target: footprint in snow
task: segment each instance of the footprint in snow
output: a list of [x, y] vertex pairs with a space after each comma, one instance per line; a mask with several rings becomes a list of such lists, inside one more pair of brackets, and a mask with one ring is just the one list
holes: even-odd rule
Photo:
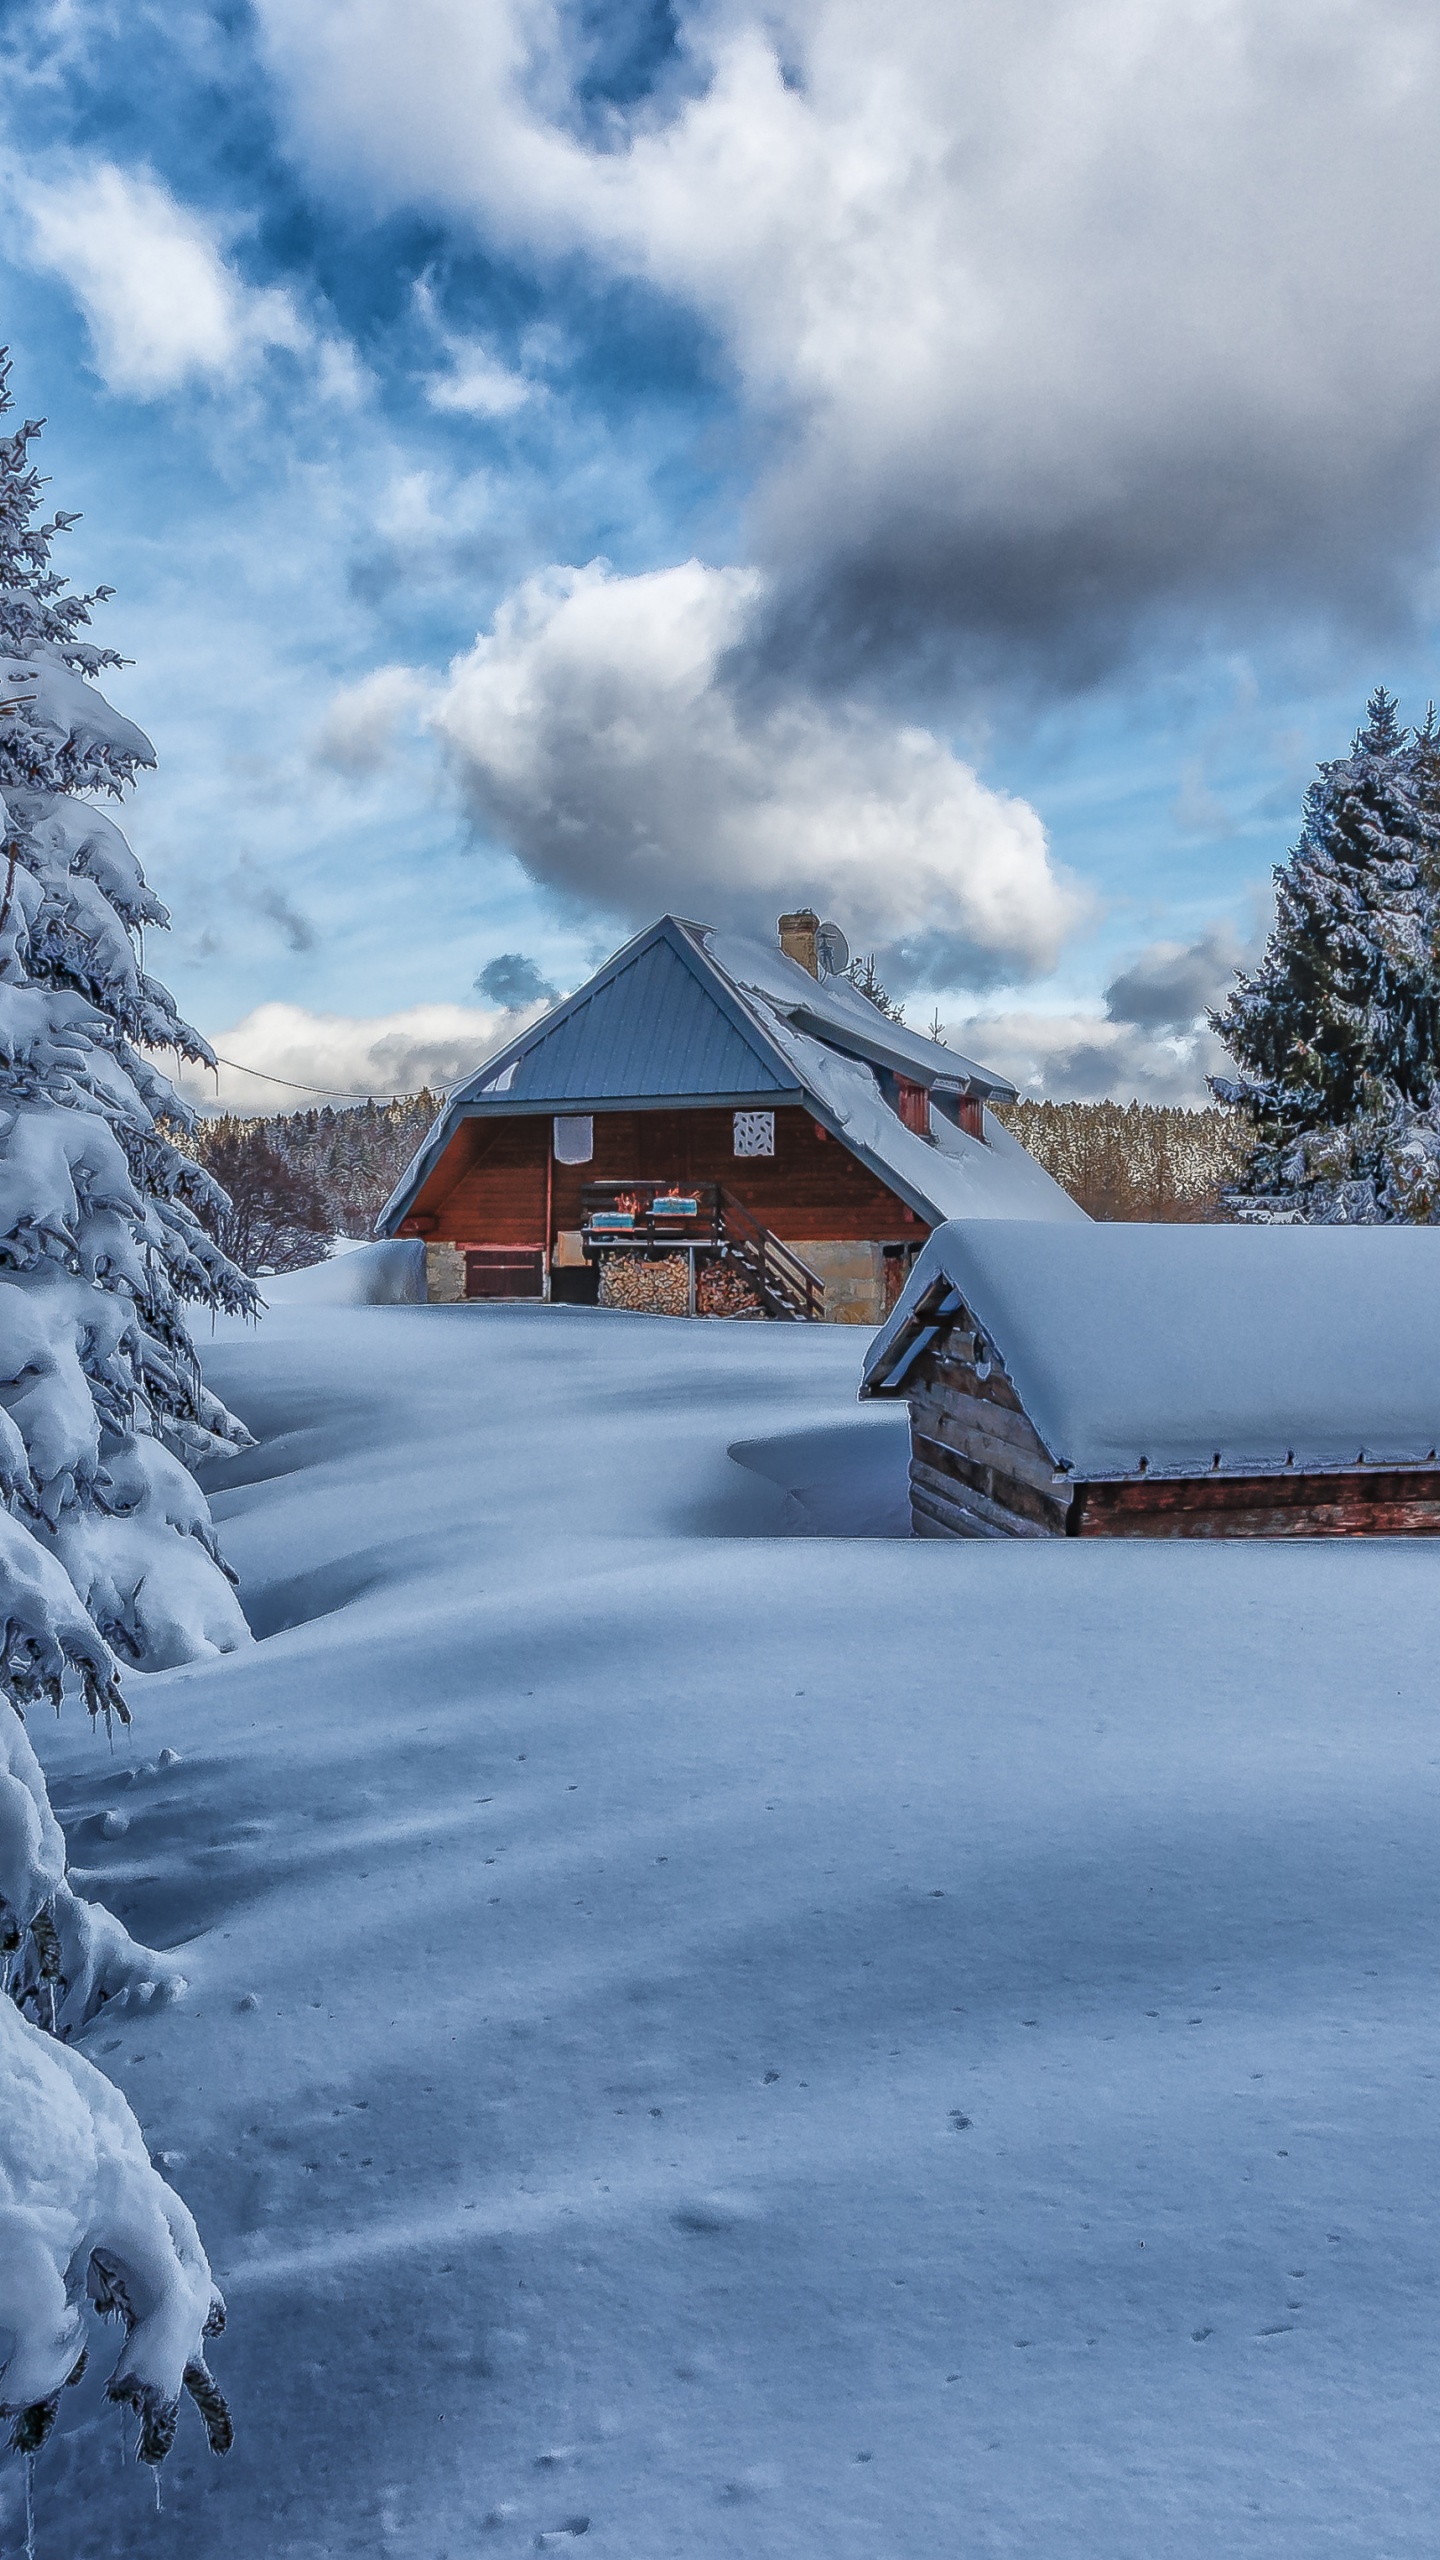
[[762, 2497], [776, 2490], [780, 2484], [780, 2475], [775, 2466], [766, 2464], [751, 2467], [724, 2484], [720, 2494], [724, 2503], [743, 2503]]
[[713, 2234], [729, 2231], [749, 2218], [747, 2209], [737, 2201], [719, 2195], [694, 2199], [679, 2206], [670, 2217], [677, 2228], [694, 2234]]

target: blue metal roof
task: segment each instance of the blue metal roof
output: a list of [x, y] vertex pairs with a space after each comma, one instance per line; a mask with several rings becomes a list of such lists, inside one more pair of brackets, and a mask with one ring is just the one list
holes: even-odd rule
[[668, 916], [635, 938], [582, 987], [497, 1053], [456, 1090], [377, 1221], [378, 1233], [393, 1234], [443, 1156], [462, 1120], [543, 1110], [576, 1113], [643, 1106], [800, 1102], [908, 1205], [932, 1223], [958, 1212], [985, 1214], [974, 1195], [1004, 1195], [1006, 1214], [1059, 1215], [1058, 1205], [1013, 1202], [1017, 1159], [1043, 1192], [1074, 1215], [1073, 1204], [1003, 1131], [987, 1145], [958, 1133], [936, 1145], [905, 1127], [880, 1096], [872, 1066], [1007, 1098], [1014, 1090], [953, 1053], [889, 1023], [847, 984], [822, 988], [783, 953]]
[[572, 1106], [660, 1096], [689, 1097], [794, 1091], [796, 1079], [758, 1028], [749, 1026], [738, 1005], [727, 1004], [711, 970], [704, 973], [682, 937], [660, 928], [642, 938], [518, 1045], [508, 1072], [504, 1062], [492, 1062], [453, 1099], [479, 1102], [502, 1091], [512, 1105], [527, 1102]]

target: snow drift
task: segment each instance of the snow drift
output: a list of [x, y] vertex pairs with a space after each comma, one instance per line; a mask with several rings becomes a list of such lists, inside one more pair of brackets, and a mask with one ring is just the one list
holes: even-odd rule
[[35, 2470], [40, 2547], [186, 2560], [352, 2552], [376, 2560], [519, 2560], [539, 2547], [642, 2560], [860, 2560], [948, 2552], [1135, 2560], [1186, 2547], [1260, 2560], [1430, 2560], [1439, 2481], [1434, 2013], [1440, 1989], [1440, 1780], [1433, 1687], [1440, 1590], [1424, 1543], [1239, 1548], [1061, 1541], [967, 1548], [859, 1536], [769, 1536], [871, 1418], [854, 1405], [863, 1340], [841, 1328], [674, 1323], [550, 1307], [289, 1308], [217, 1332], [207, 1369], [258, 1438], [212, 1501], [264, 1643], [156, 1676], [114, 1759], [66, 1725], [52, 1780], [88, 1890], [181, 1960], [191, 1988], [162, 2012], [105, 2013], [86, 2036], [192, 2201], [231, 2312], [223, 2379], [244, 2424], [223, 2468], [183, 2425], [165, 2472], [165, 2515], [117, 2462], [99, 2374], [82, 2378]]

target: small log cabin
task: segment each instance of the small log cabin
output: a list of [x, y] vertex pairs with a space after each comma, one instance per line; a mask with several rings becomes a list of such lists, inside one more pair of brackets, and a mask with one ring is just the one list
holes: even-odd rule
[[929, 1242], [867, 1360], [861, 1396], [905, 1396], [911, 1412], [911, 1521], [918, 1537], [1307, 1537], [1440, 1534], [1440, 1230], [1427, 1227], [1189, 1226], [967, 1222], [944, 1226]]
[[[635, 1282], [637, 1261], [681, 1274], [678, 1307], [878, 1324], [932, 1229], [953, 1216], [1084, 1220], [1082, 1212], [996, 1120], [988, 1106], [1015, 1089], [971, 1061], [889, 1020], [845, 978], [819, 978], [813, 912], [784, 917], [775, 947], [667, 916], [625, 946], [591, 980], [511, 1041], [455, 1092], [377, 1223], [381, 1235], [423, 1237], [431, 1300], [536, 1297], [592, 1303], [618, 1270]], [[632, 1293], [610, 1303], [652, 1303]]]

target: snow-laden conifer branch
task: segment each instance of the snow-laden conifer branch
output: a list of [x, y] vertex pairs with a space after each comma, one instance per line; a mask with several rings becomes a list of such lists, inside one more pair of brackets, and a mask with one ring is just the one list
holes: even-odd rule
[[[251, 1312], [254, 1287], [221, 1253], [198, 1213], [215, 1207], [214, 1185], [177, 1141], [192, 1118], [153, 1058], [158, 1049], [209, 1062], [212, 1052], [140, 963], [138, 934], [167, 921], [120, 829], [78, 793], [119, 795], [154, 758], [148, 739], [109, 705], [92, 680], [121, 659], [82, 636], [104, 589], [75, 595], [49, 562], [52, 541], [74, 518], [39, 515], [41, 480], [29, 453], [39, 427], [31, 421], [0, 441], [0, 1702], [0, 1872], [0, 1943], [8, 1998], [0, 1998], [0, 2328], [13, 2343], [0, 2373], [0, 2402], [22, 2450], [42, 2442], [80, 2358], [85, 2299], [124, 2320], [127, 2339], [109, 2389], [140, 2412], [142, 2457], [164, 2458], [183, 2386], [195, 2397], [216, 2450], [229, 2443], [229, 2422], [202, 2352], [223, 2314], [190, 2215], [152, 2168], [129, 2105], [68, 2043], [107, 2002], [150, 2002], [184, 1987], [173, 1963], [136, 1946], [110, 1914], [79, 1899], [67, 1881], [63, 1842], [23, 1720], [26, 1708], [77, 1686], [93, 1714], [128, 1720], [117, 1664], [157, 1670], [249, 1641], [190, 1461], [246, 1446], [250, 1435], [203, 1386], [184, 1318], [187, 1303]], [[0, 412], [11, 406], [0, 359]]]
[[213, 2450], [226, 2451], [232, 2437], [227, 2409], [205, 2361], [204, 2346], [224, 2325], [224, 2309], [191, 2215], [151, 2164], [133, 2113], [121, 2095], [88, 2060], [26, 2022], [10, 2003], [0, 2001], [0, 2157], [7, 2173], [0, 2189], [0, 2300], [15, 2343], [0, 2376], [0, 2413], [12, 2419], [11, 2445], [28, 2454], [45, 2442], [67, 2383], [78, 2380], [85, 2356], [85, 2303], [124, 2322], [124, 2344], [107, 2386], [110, 2398], [136, 2409], [140, 2419], [139, 2458], [158, 2464], [173, 2442], [182, 2389], [196, 2400]]

